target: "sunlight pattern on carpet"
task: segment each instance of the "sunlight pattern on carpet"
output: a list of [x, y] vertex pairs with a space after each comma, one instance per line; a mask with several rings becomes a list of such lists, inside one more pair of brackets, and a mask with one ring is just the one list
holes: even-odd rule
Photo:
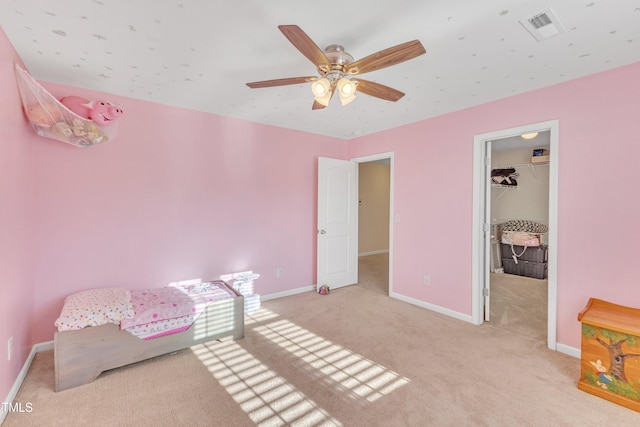
[[191, 347], [192, 351], [247, 414], [254, 423], [259, 426], [342, 426], [342, 424], [280, 376], [266, 366], [234, 341], [211, 342]]
[[339, 391], [347, 393], [353, 399], [363, 399], [367, 402], [372, 402], [408, 383], [408, 379], [345, 348], [312, 333], [286, 320], [280, 320], [263, 326], [256, 327], [255, 330], [288, 352], [301, 359], [305, 364], [309, 372], [318, 380], [323, 380], [327, 385], [336, 387]]
[[269, 310], [264, 308], [260, 308], [250, 315], [245, 316], [245, 326], [254, 325], [265, 321], [274, 319], [279, 317], [279, 315]]
[[[280, 315], [263, 307], [250, 316], [245, 316], [245, 326], [251, 325], [253, 330], [272, 344], [286, 358], [291, 358], [293, 368], [303, 371], [313, 383], [320, 383], [333, 392], [343, 394], [353, 401], [365, 405], [373, 402], [409, 383], [409, 379], [343, 347], [327, 340], [285, 319], [280, 319]], [[311, 426], [342, 426], [341, 422], [333, 417], [277, 373], [269, 368], [254, 355], [249, 353], [240, 345], [241, 341], [223, 340], [209, 342], [191, 347], [192, 351], [246, 413], [253, 422], [260, 426], [281, 426], [288, 425]]]

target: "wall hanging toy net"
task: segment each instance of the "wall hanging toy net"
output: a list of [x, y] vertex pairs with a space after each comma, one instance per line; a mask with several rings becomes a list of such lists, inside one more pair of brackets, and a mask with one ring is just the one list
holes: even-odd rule
[[[122, 110], [105, 101], [89, 101], [76, 97], [65, 97], [66, 105], [51, 94], [45, 89], [25, 70], [16, 64], [16, 75], [24, 111], [31, 125], [38, 135], [67, 143], [79, 147], [87, 147], [113, 140], [117, 132], [117, 117], [122, 114]], [[78, 114], [66, 106], [71, 104], [75, 111], [80, 111], [83, 115]]]

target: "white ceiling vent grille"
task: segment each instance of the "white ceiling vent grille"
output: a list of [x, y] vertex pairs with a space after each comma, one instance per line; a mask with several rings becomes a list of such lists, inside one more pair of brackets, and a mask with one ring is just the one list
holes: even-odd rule
[[539, 41], [549, 38], [553, 36], [567, 31], [565, 27], [551, 9], [548, 9], [530, 18], [519, 21], [535, 39]]

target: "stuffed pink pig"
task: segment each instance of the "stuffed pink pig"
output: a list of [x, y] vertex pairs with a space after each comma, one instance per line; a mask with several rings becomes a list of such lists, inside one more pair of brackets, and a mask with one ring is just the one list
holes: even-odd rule
[[123, 114], [122, 109], [104, 100], [94, 100], [90, 101], [81, 97], [73, 96], [68, 96], [60, 99], [60, 102], [70, 110], [80, 116], [93, 121], [101, 125], [112, 123], [114, 121]]

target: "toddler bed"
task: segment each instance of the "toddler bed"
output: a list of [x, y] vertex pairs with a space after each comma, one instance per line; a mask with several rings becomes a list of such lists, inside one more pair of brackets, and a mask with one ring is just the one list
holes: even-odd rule
[[205, 342], [229, 336], [240, 340], [244, 335], [244, 298], [223, 280], [142, 290], [129, 290], [118, 288], [95, 289], [81, 292], [68, 296], [56, 325], [58, 329], [54, 337], [55, 383], [56, 392], [92, 382], [103, 372]]

